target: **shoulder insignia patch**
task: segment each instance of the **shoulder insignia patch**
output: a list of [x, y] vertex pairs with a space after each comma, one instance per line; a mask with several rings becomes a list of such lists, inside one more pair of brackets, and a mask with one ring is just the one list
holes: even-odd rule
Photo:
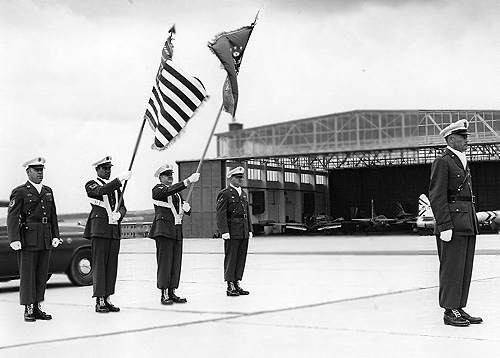
[[96, 183], [94, 183], [90, 185], [89, 188], [93, 190], [94, 189], [98, 187], [99, 185]]
[[9, 204], [9, 206], [10, 208], [14, 206], [15, 204], [15, 199], [12, 199]]

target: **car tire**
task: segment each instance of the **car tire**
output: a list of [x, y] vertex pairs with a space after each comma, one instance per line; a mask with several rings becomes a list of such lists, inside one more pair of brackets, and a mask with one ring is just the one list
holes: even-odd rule
[[73, 284], [79, 286], [85, 286], [92, 285], [92, 269], [91, 250], [88, 248], [80, 249], [74, 254], [67, 272], [68, 277]]

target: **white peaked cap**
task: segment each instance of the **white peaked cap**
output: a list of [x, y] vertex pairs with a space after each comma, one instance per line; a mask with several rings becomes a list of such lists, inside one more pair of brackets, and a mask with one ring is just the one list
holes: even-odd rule
[[111, 156], [107, 156], [99, 160], [92, 164], [92, 166], [96, 167], [100, 165], [106, 164], [113, 165], [112, 162], [112, 158]]
[[469, 122], [465, 119], [463, 119], [456, 122], [452, 123], [441, 130], [440, 135], [444, 138], [452, 134], [458, 133], [465, 134], [469, 134], [467, 131], [469, 124]]
[[227, 172], [227, 178], [230, 178], [231, 176], [241, 174], [242, 176], [245, 172], [244, 168], [240, 166], [239, 166], [232, 169]]
[[45, 158], [41, 157], [36, 157], [22, 164], [23, 167], [38, 166], [44, 166], [44, 165], [46, 162]]
[[160, 175], [161, 174], [166, 171], [173, 171], [173, 166], [170, 164], [165, 164], [161, 166], [156, 170], [156, 171], [154, 175], [155, 177], [159, 177]]

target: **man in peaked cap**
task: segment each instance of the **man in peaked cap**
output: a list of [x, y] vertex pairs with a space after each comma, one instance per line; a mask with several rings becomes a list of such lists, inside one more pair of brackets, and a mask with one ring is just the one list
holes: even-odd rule
[[107, 156], [92, 164], [95, 168], [97, 177], [87, 182], [85, 187], [89, 202], [92, 208], [87, 221], [84, 233], [85, 238], [91, 239], [93, 282], [93, 295], [96, 299], [95, 311], [99, 313], [117, 312], [121, 310], [111, 303], [110, 296], [114, 294], [117, 274], [118, 257], [120, 246], [121, 233], [120, 228], [121, 221], [127, 212], [123, 200], [118, 208], [121, 192], [120, 188], [125, 181], [130, 179], [132, 173], [128, 171], [121, 174], [115, 179], [110, 181], [112, 162], [112, 156]]
[[430, 202], [435, 218], [435, 232], [440, 263], [439, 274], [439, 304], [444, 310], [444, 324], [460, 327], [481, 323], [482, 318], [471, 316], [463, 310], [467, 302], [472, 273], [476, 236], [478, 229], [470, 171], [465, 153], [467, 148], [468, 138], [468, 120], [460, 120], [445, 127], [439, 134], [448, 142], [444, 153], [432, 163], [429, 192]]
[[51, 249], [57, 247], [60, 243], [56, 208], [52, 189], [42, 184], [45, 161], [44, 157], [38, 157], [24, 163], [28, 179], [26, 183], [15, 188], [11, 193], [7, 219], [8, 233], [11, 248], [18, 252], [18, 262], [20, 278], [20, 304], [25, 306], [24, 321], [31, 322], [38, 320], [51, 320], [52, 316], [42, 311], [40, 304], [44, 299]]
[[245, 171], [243, 167], [239, 166], [228, 171], [227, 176], [229, 180], [229, 185], [218, 193], [216, 208], [217, 227], [222, 234], [224, 241], [224, 279], [227, 283], [227, 288], [226, 292], [227, 296], [234, 296], [247, 295], [250, 293], [240, 287], [239, 282], [242, 279], [245, 266], [249, 239], [252, 238], [252, 227], [249, 212], [249, 207], [247, 195], [241, 188]]
[[181, 269], [183, 237], [182, 228], [182, 219], [184, 214], [190, 215], [191, 209], [189, 203], [184, 202], [180, 192], [192, 184], [199, 180], [200, 174], [196, 173], [191, 174], [188, 178], [179, 183], [173, 184], [173, 166], [168, 163], [159, 167], [155, 174], [161, 182], [152, 189], [152, 196], [155, 213], [149, 236], [156, 241], [157, 274], [157, 286], [161, 291], [161, 303], [165, 305], [170, 305], [174, 303], [185, 303], [188, 299], [177, 296], [175, 292], [179, 285]]

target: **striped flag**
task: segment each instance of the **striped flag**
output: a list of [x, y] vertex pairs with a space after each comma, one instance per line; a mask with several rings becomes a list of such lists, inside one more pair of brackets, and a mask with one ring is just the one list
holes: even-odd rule
[[[207, 97], [206, 90], [201, 81], [196, 78], [185, 73], [171, 60], [173, 47], [171, 43], [171, 35], [166, 43], [162, 53], [162, 59], [145, 113], [145, 117], [155, 133], [155, 137], [152, 149], [164, 150], [168, 146], [183, 129]], [[167, 47], [169, 51], [164, 51]], [[168, 53], [168, 57], [163, 55]]]

